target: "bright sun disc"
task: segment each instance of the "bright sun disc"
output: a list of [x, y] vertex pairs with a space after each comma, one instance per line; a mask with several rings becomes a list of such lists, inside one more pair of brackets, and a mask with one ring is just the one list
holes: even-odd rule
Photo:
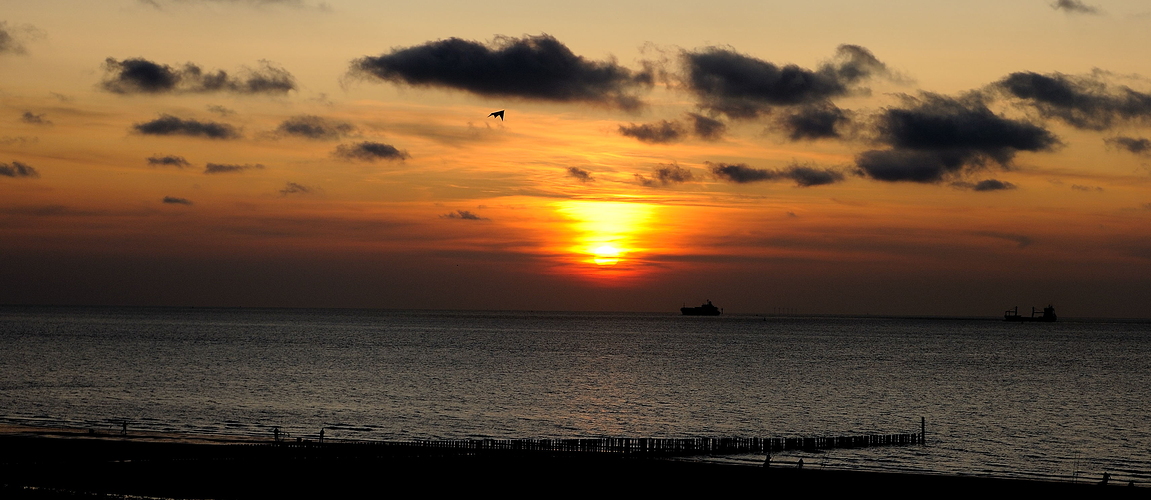
[[594, 262], [598, 265], [613, 265], [619, 262], [619, 258], [622, 251], [615, 247], [608, 245], [604, 245], [591, 250], [594, 257]]
[[557, 211], [568, 219], [573, 245], [567, 248], [573, 255], [575, 261], [592, 264], [601, 269], [625, 263], [633, 259], [633, 255], [643, 250], [637, 247], [636, 238], [645, 231], [655, 208], [648, 204], [629, 202], [612, 202], [572, 200], [557, 203]]

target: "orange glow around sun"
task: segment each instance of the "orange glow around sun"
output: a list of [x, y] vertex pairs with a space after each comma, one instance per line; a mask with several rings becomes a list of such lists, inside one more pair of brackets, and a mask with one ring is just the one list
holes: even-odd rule
[[[574, 264], [591, 265], [597, 271], [625, 272], [644, 250], [640, 245], [641, 236], [646, 232], [655, 212], [656, 206], [642, 203], [571, 200], [557, 203], [554, 209], [569, 222], [570, 245], [564, 250], [573, 257]], [[576, 272], [586, 274], [590, 269]]]

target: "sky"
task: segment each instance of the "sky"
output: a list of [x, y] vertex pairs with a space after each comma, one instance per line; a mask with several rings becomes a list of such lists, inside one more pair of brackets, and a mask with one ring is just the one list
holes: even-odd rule
[[1134, 0], [707, 2], [613, 2], [273, 0], [14, 0], [0, 14], [0, 303], [9, 304], [621, 311], [668, 312], [709, 299], [729, 313], [768, 313], [987, 316], [1053, 304], [1061, 317], [1151, 317], [1151, 4]]

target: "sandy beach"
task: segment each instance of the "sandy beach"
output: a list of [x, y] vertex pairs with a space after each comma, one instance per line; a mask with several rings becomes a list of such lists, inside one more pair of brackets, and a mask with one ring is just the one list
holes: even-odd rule
[[816, 495], [878, 493], [888, 496], [916, 496], [943, 491], [964, 494], [1018, 494], [1039, 495], [1065, 493], [1098, 496], [1147, 497], [1149, 489], [1112, 482], [1104, 488], [1096, 477], [1071, 483], [981, 477], [869, 472], [796, 467], [788, 463], [768, 468], [668, 459], [637, 458], [610, 454], [568, 454], [514, 451], [471, 453], [423, 449], [398, 449], [364, 443], [274, 443], [269, 439], [153, 433], [90, 432], [85, 429], [44, 428], [0, 426], [0, 482], [4, 498], [195, 498], [212, 499], [275, 498], [372, 498], [404, 494], [472, 494], [488, 492], [506, 496], [560, 497], [638, 495], [735, 494], [768, 495], [785, 494]]

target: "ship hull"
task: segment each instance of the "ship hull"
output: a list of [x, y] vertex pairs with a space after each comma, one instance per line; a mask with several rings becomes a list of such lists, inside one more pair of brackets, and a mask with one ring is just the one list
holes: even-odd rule
[[1004, 321], [1011, 322], [1053, 322], [1057, 321], [1056, 318], [1037, 317], [1015, 316], [1005, 316]]

